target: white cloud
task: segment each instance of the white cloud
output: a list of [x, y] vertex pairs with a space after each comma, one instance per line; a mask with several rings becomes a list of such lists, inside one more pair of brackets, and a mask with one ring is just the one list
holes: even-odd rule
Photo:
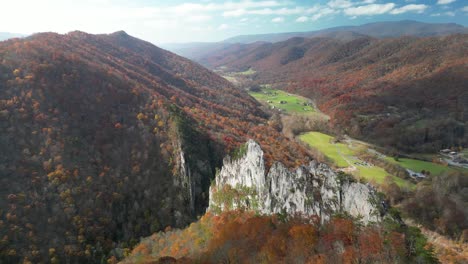
[[277, 18], [273, 18], [271, 21], [274, 23], [281, 23], [285, 21], [283, 17], [275, 17]]
[[333, 0], [329, 2], [328, 1], [327, 5], [332, 8], [348, 8], [354, 5], [353, 4], [351, 1], [347, 0]]
[[192, 15], [194, 16], [189, 16], [185, 18], [186, 21], [191, 22], [201, 22], [208, 21], [212, 19], [212, 17], [208, 15]]
[[330, 8], [337, 9], [344, 9], [352, 7], [362, 5], [366, 5], [373, 4], [378, 0], [362, 0], [354, 2], [355, 1], [349, 0], [332, 0], [327, 3], [327, 4]]
[[320, 9], [317, 13], [312, 16], [311, 20], [315, 21], [325, 16], [337, 13], [339, 13], [339, 11], [326, 7], [327, 8], [324, 8]]
[[219, 11], [236, 10], [258, 8], [264, 8], [284, 6], [286, 3], [281, 3], [277, 1], [256, 1], [246, 0], [248, 1], [233, 2], [231, 1], [218, 4], [216, 3], [206, 3], [204, 4], [186, 3], [181, 4], [171, 7], [175, 12], [184, 14], [192, 12], [196, 12], [203, 11], [201, 12]]
[[461, 10], [465, 12], [468, 12], [468, 6], [464, 6]]
[[302, 17], [298, 17], [295, 21], [301, 23], [306, 22], [310, 19], [309, 18], [305, 16], [300, 16]]
[[390, 11], [395, 7], [395, 3], [389, 3], [385, 4], [373, 4], [355, 7], [351, 7], [346, 9], [344, 9], [344, 13], [349, 16], [358, 16], [367, 15], [367, 16], [384, 14], [389, 12]]
[[452, 16], [451, 17], [455, 16], [455, 12], [449, 11], [444, 13], [444, 14], [448, 16]]
[[247, 11], [244, 9], [236, 9], [234, 10], [224, 11], [222, 15], [225, 17], [239, 17], [243, 16], [247, 14]]
[[390, 13], [393, 14], [400, 14], [408, 12], [412, 12], [421, 13], [425, 11], [428, 7], [427, 5], [421, 4], [410, 4], [402, 7], [393, 9]]
[[289, 8], [271, 9], [269, 8], [257, 10], [253, 10], [249, 12], [249, 14], [260, 15], [291, 15], [304, 13], [304, 8], [298, 7], [294, 7], [296, 8]]
[[220, 27], [219, 25], [217, 29], [220, 30], [224, 30], [229, 29], [229, 25], [225, 24], [221, 24]]
[[456, 1], [457, 0], [438, 0], [437, 3], [439, 5], [444, 5], [452, 3]]
[[304, 8], [300, 7], [297, 7], [293, 8], [281, 8], [273, 9], [269, 8], [257, 9], [245, 10], [247, 9], [239, 9], [226, 11], [221, 14], [225, 17], [238, 17], [246, 15], [289, 15], [302, 14], [307, 11]]
[[305, 10], [305, 13], [309, 14], [318, 12], [321, 8], [320, 6], [316, 5], [312, 7]]

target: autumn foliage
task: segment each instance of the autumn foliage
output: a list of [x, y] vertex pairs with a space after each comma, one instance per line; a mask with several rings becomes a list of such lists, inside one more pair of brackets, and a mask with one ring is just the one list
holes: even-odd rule
[[[72, 32], [65, 35], [42, 33], [25, 38], [0, 42], [0, 262], [15, 263], [30, 261], [34, 263], [98, 262], [113, 253], [118, 259], [143, 236], [147, 236], [169, 225], [178, 227], [186, 225], [204, 212], [208, 197], [207, 191], [216, 167], [220, 167], [222, 158], [250, 138], [257, 140], [264, 147], [269, 161], [282, 160], [291, 166], [308, 160], [306, 150], [267, 125], [267, 115], [261, 111], [257, 102], [246, 93], [234, 87], [224, 79], [197, 64], [121, 32], [107, 35], [92, 35], [81, 32]], [[188, 183], [181, 179], [181, 153], [197, 178]]]
[[157, 234], [145, 239], [132, 251], [131, 256], [122, 263], [155, 263], [163, 257], [171, 257], [179, 263], [406, 263], [414, 258], [414, 254], [410, 252], [405, 243], [408, 238], [403, 230], [393, 231], [383, 226], [373, 226], [365, 227], [361, 226], [351, 219], [336, 217], [324, 225], [320, 225], [315, 218], [290, 217], [286, 218], [280, 215], [266, 216], [260, 216], [250, 212], [232, 211], [217, 215], [207, 214], [184, 230], [174, 230]]
[[329, 38], [294, 38], [276, 43], [259, 43], [234, 45], [220, 51], [208, 54], [198, 61], [213, 68], [223, 66], [231, 71], [243, 71], [252, 67], [257, 73], [248, 77], [258, 84], [272, 84], [278, 88], [302, 95], [316, 100], [320, 109], [330, 115], [332, 126], [356, 137], [365, 138], [384, 146], [389, 146], [408, 151], [437, 151], [446, 147], [468, 145], [468, 90], [468, 80], [466, 76], [468, 61], [467, 34], [461, 34], [441, 37], [407, 37], [380, 39], [361, 36], [345, 40]]

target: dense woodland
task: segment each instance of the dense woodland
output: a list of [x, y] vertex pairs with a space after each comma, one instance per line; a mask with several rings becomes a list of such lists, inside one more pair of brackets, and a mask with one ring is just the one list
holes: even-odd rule
[[225, 71], [244, 71], [250, 68], [257, 72], [247, 78], [258, 84], [272, 84], [281, 89], [297, 93], [316, 100], [321, 110], [330, 115], [332, 125], [355, 137], [366, 139], [386, 147], [391, 147], [406, 151], [417, 151], [421, 152], [436, 151], [448, 147], [468, 146], [468, 75], [468, 48], [466, 44], [468, 35], [459, 34], [442, 37], [404, 37], [385, 39], [378, 39], [360, 36], [345, 40], [330, 38], [293, 38], [279, 43], [259, 43], [231, 45], [197, 60], [211, 68], [223, 66]]
[[318, 219], [283, 215], [259, 216], [252, 212], [232, 211], [216, 215], [208, 213], [184, 230], [167, 230], [145, 239], [133, 250], [130, 257], [126, 259], [123, 263], [436, 263], [431, 247], [417, 228], [409, 228], [389, 219], [381, 225], [363, 226], [357, 220], [344, 216], [337, 216], [324, 225], [320, 225]]
[[[282, 136], [280, 132], [267, 125], [267, 117], [255, 100], [220, 77], [197, 64], [120, 32], [108, 35], [91, 35], [81, 32], [73, 32], [66, 35], [44, 33], [0, 43], [0, 263], [29, 263], [100, 262], [112, 255], [122, 257], [140, 238], [169, 226], [182, 227], [204, 212], [208, 197], [207, 192], [209, 184], [223, 157], [249, 138], [253, 138], [262, 144], [270, 164], [274, 160], [281, 160], [293, 167], [310, 159], [305, 148]], [[193, 177], [189, 183], [184, 176], [183, 166], [190, 167]]]

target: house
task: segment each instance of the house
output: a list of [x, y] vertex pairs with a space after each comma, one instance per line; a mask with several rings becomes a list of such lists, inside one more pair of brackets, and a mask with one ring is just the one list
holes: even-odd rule
[[442, 153], [447, 154], [451, 152], [451, 150], [449, 149], [443, 149], [439, 151]]

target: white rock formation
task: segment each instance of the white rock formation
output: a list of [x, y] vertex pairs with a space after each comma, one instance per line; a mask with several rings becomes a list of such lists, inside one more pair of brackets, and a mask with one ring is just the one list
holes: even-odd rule
[[[210, 205], [208, 209], [212, 211], [226, 208], [226, 204], [218, 204], [229, 202], [231, 209], [242, 206], [265, 214], [280, 213], [311, 215], [319, 215], [322, 221], [328, 220], [333, 213], [345, 212], [354, 217], [361, 217], [364, 223], [380, 221], [381, 217], [378, 207], [380, 202], [377, 198], [372, 187], [359, 183], [351, 182], [347, 179], [341, 179], [329, 166], [312, 161], [308, 166], [301, 166], [292, 172], [281, 163], [276, 162], [266, 174], [263, 156], [263, 152], [256, 142], [249, 140], [247, 144], [247, 152], [235, 161], [228, 157], [224, 159], [222, 169], [216, 177], [215, 182], [210, 188]], [[224, 195], [225, 200], [214, 199], [228, 184], [232, 190], [237, 190], [235, 195]], [[239, 196], [246, 189], [250, 191], [238, 200], [234, 201], [229, 199]]]

